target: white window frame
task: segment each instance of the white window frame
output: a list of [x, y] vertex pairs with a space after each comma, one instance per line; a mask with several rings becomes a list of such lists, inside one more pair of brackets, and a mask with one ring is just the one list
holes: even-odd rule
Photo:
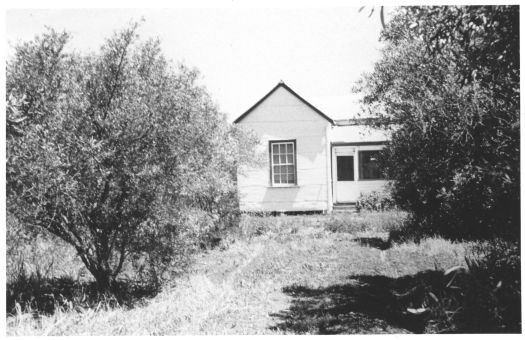
[[[290, 187], [297, 186], [297, 161], [296, 144], [296, 140], [269, 140], [270, 168], [270, 182], [272, 187]], [[294, 170], [294, 183], [276, 183], [274, 176], [274, 166], [293, 166]], [[292, 163], [287, 162], [282, 164], [279, 160], [279, 164], [274, 164], [274, 156], [273, 145], [292, 145]]]
[[369, 181], [385, 181], [385, 179], [384, 178], [378, 179], [363, 179], [362, 177], [361, 170], [362, 164], [360, 163], [361, 161], [361, 157], [359, 153], [363, 151], [380, 151], [385, 148], [385, 144], [377, 144], [379, 145], [375, 145], [359, 146], [357, 149], [357, 170], [358, 176], [355, 180], [364, 182]]

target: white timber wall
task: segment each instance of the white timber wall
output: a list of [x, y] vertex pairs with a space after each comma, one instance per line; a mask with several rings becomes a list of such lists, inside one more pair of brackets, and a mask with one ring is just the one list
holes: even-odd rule
[[[280, 87], [239, 122], [239, 124], [256, 132], [260, 139], [259, 152], [263, 154], [264, 163], [259, 167], [245, 167], [241, 169], [238, 178], [238, 186], [241, 210], [248, 211], [300, 211], [317, 210], [326, 211], [331, 209], [329, 186], [330, 166], [328, 150], [327, 131], [330, 123], [283, 87]], [[297, 185], [289, 187], [278, 187], [272, 186], [270, 176], [269, 142], [277, 140], [296, 140]]]

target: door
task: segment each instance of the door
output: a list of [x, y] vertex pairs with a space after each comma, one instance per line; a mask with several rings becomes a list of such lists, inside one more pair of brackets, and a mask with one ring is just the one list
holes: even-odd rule
[[344, 203], [355, 202], [359, 195], [357, 188], [356, 151], [355, 147], [334, 147], [332, 157], [332, 165], [334, 189], [334, 201], [337, 203]]

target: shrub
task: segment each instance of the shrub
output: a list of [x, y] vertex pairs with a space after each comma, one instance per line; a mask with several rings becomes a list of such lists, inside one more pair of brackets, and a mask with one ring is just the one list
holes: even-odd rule
[[361, 193], [356, 202], [356, 210], [359, 211], [363, 210], [374, 211], [380, 211], [396, 209], [396, 205], [391, 195], [388, 191], [373, 191], [369, 193]]
[[458, 315], [461, 331], [468, 332], [508, 332], [517, 333], [521, 332], [521, 302], [520, 253], [519, 246], [515, 243], [497, 241], [475, 250], [473, 254], [467, 258], [468, 271], [465, 278], [463, 291], [464, 295], [462, 315]]
[[[8, 210], [23, 224], [54, 234], [72, 246], [97, 282], [101, 291], [110, 291], [129, 256], [147, 256], [152, 279], [158, 277], [154, 269], [170, 262], [169, 257], [187, 253], [181, 248], [192, 242], [182, 239], [190, 236], [209, 244], [206, 237], [230, 226], [236, 218], [235, 170], [249, 154], [256, 141], [228, 123], [204, 88], [198, 84], [198, 71], [182, 66], [174, 67], [163, 57], [159, 40], [138, 41], [137, 25], [132, 25], [109, 38], [98, 52], [81, 55], [67, 51], [68, 34], [51, 31], [29, 42], [18, 45], [8, 63], [6, 76], [9, 120], [6, 169]], [[186, 232], [189, 227], [202, 230]]]
[[377, 123], [392, 130], [391, 140], [382, 153], [380, 161], [393, 185], [393, 197], [400, 208], [411, 212], [422, 228], [453, 238], [491, 238], [495, 236], [513, 239], [519, 238], [520, 220], [520, 111], [519, 6], [426, 6], [399, 8], [382, 34], [385, 44], [381, 59], [376, 65], [373, 72], [365, 76], [359, 87], [368, 110], [377, 113]]
[[7, 313], [14, 313], [15, 305], [19, 304], [22, 309], [39, 313], [52, 313], [57, 307], [66, 309], [95, 307], [100, 301], [104, 306], [130, 305], [143, 296], [154, 296], [163, 285], [186, 272], [192, 262], [193, 256], [204, 248], [214, 247], [227, 231], [236, 229], [227, 218], [226, 222], [218, 216], [197, 208], [181, 209], [176, 213], [177, 209], [172, 209], [171, 215], [164, 215], [164, 219], [149, 220], [141, 225], [136, 234], [136, 241], [129, 245], [131, 252], [123, 265], [122, 271], [112, 293], [113, 297], [99, 294], [87, 271], [71, 246], [59, 238], [49, 233], [30, 235], [36, 229], [28, 229], [18, 223], [14, 217], [8, 216], [7, 241]]
[[498, 241], [476, 247], [466, 259], [467, 267], [457, 266], [445, 271], [442, 284], [427, 288], [427, 303], [430, 311], [428, 327], [428, 332], [480, 333], [521, 333], [521, 309], [520, 254], [518, 245], [507, 242]]

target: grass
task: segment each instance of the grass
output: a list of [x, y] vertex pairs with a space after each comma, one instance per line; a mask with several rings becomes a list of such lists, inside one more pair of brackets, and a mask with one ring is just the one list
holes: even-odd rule
[[15, 235], [8, 235], [7, 244], [6, 273], [6, 278], [8, 282], [14, 280], [21, 272], [25, 272], [29, 275], [39, 273], [43, 276], [48, 277], [70, 277], [77, 281], [85, 280], [89, 275], [82, 262], [77, 256], [73, 248], [58, 238], [48, 235], [38, 234], [28, 240], [22, 240]]
[[53, 314], [41, 315], [19, 307], [15, 313], [7, 318], [7, 335], [93, 335], [266, 334], [406, 333], [436, 331], [429, 327], [427, 314], [407, 313], [407, 309], [416, 309], [428, 303], [428, 288], [442, 284], [444, 270], [454, 266], [466, 266], [465, 257], [478, 244], [452, 242], [437, 238], [428, 238], [418, 242], [393, 243], [389, 239], [389, 232], [399, 227], [407, 216], [403, 213], [393, 211], [374, 213], [264, 217], [244, 216], [238, 229], [233, 230], [223, 239], [220, 247], [199, 254], [189, 272], [166, 286], [160, 294], [134, 307], [118, 306], [110, 309], [104, 304], [82, 308], [56, 308]]

